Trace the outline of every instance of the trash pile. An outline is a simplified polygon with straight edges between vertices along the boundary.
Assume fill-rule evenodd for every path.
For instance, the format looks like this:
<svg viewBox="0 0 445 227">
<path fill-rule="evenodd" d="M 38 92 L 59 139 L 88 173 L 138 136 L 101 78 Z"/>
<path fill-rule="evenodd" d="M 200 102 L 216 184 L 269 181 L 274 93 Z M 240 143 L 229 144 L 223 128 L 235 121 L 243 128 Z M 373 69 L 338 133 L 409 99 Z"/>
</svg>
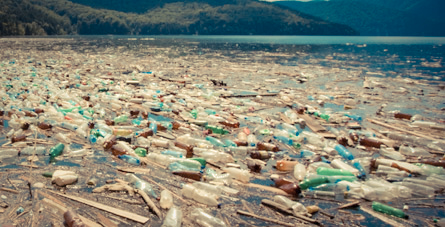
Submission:
<svg viewBox="0 0 445 227">
<path fill-rule="evenodd" d="M 331 225 L 341 223 L 348 225 L 388 224 L 393 225 L 444 225 L 444 216 L 445 163 L 444 116 L 443 109 L 437 109 L 445 97 L 445 84 L 402 78 L 378 78 L 371 75 L 357 76 L 355 71 L 308 65 L 294 67 L 271 63 L 246 64 L 242 59 L 228 62 L 227 57 L 194 55 L 172 58 L 166 56 L 173 49 L 145 46 L 134 53 L 120 46 L 97 48 L 96 52 L 76 50 L 74 40 L 54 41 L 49 50 L 40 50 L 39 46 L 47 40 L 0 40 L 3 51 L 0 61 L 1 93 L 0 175 L 1 179 L 0 224 L 21 225 L 94 226 L 208 226 Z M 423 112 L 416 114 L 402 111 L 421 108 Z M 274 56 L 264 51 L 264 59 Z M 144 50 L 152 55 L 140 57 Z"/>
</svg>

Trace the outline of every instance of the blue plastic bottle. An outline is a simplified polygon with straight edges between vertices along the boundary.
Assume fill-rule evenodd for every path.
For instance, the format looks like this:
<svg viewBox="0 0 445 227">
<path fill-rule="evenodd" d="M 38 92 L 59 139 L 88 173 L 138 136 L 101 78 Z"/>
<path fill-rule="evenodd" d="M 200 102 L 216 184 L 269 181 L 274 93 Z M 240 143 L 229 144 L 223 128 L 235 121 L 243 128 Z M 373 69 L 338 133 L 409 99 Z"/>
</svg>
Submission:
<svg viewBox="0 0 445 227">
<path fill-rule="evenodd" d="M 339 155 L 348 160 L 353 160 L 354 158 L 354 157 L 351 152 L 346 149 L 343 145 L 339 144 L 335 146 L 335 150 L 337 151 Z"/>
<path fill-rule="evenodd" d="M 128 163 L 135 165 L 140 165 L 140 160 L 135 157 L 128 155 L 119 155 L 118 158 L 127 162 Z"/>
</svg>

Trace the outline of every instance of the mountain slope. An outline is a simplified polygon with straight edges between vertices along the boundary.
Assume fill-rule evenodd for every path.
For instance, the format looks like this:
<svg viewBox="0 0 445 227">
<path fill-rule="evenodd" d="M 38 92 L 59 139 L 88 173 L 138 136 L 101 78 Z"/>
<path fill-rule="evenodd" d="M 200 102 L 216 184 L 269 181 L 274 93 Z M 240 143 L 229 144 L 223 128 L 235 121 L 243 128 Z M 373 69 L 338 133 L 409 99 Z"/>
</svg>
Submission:
<svg viewBox="0 0 445 227">
<path fill-rule="evenodd" d="M 441 36 L 445 35 L 444 24 L 440 22 L 435 22 L 407 12 L 395 9 L 386 8 L 381 5 L 372 4 L 367 2 L 369 0 L 332 0 L 330 1 L 304 2 L 292 1 L 274 2 L 277 4 L 285 6 L 308 14 L 313 15 L 325 20 L 348 25 L 357 30 L 363 35 L 418 36 Z M 385 0 L 389 2 L 392 0 Z"/>
<path fill-rule="evenodd" d="M 72 0 L 90 5 L 79 4 L 64 0 L 20 0 L 20 5 L 15 4 L 15 0 L 7 0 L 2 9 L 0 15 L 8 15 L 13 8 L 18 16 L 10 20 L 0 21 L 0 35 L 47 34 L 124 34 L 128 35 L 189 34 L 260 35 L 354 35 L 358 33 L 348 26 L 324 21 L 318 18 L 280 7 L 273 4 L 247 0 L 188 0 L 184 1 L 172 0 L 145 1 L 133 0 L 114 0 L 104 1 L 100 0 L 94 1 Z M 21 18 L 27 18 L 26 21 L 40 21 L 44 24 L 46 20 L 51 20 L 54 26 L 59 25 L 58 30 L 54 32 L 47 31 L 45 27 L 38 33 L 33 32 L 25 33 L 3 28 L 8 27 L 16 27 L 23 23 Z M 33 9 L 39 9 L 52 17 L 35 18 Z M 119 11 L 110 9 L 119 9 Z"/>
</svg>

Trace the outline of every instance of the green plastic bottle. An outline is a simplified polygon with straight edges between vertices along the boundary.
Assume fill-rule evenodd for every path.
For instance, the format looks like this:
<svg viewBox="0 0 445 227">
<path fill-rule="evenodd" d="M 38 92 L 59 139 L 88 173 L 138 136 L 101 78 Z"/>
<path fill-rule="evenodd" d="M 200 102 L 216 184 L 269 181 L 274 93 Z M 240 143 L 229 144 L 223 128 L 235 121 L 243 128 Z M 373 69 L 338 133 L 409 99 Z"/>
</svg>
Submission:
<svg viewBox="0 0 445 227">
<path fill-rule="evenodd" d="M 353 176 L 355 175 L 351 172 L 347 170 L 341 169 L 335 169 L 323 167 L 320 167 L 316 170 L 318 175 L 331 176 Z"/>
<path fill-rule="evenodd" d="M 123 123 L 127 122 L 128 118 L 129 117 L 125 115 L 121 115 L 115 118 L 114 119 L 115 124 Z"/>
<path fill-rule="evenodd" d="M 137 148 L 134 150 L 137 155 L 141 157 L 145 157 L 147 153 L 147 150 L 143 148 L 139 147 L 140 148 Z"/>
<path fill-rule="evenodd" d="M 61 143 L 60 143 L 55 146 L 51 148 L 49 153 L 51 158 L 54 158 L 62 154 L 63 151 L 65 147 L 65 145 Z"/>
<path fill-rule="evenodd" d="M 373 210 L 390 215 L 402 218 L 408 218 L 408 214 L 407 216 L 402 210 L 385 205 L 381 203 L 373 201 L 372 206 Z"/>
<path fill-rule="evenodd" d="M 220 134 L 222 135 L 227 134 L 230 132 L 221 127 L 213 125 L 208 125 L 204 128 L 209 129 L 213 132 L 212 133 L 216 134 Z"/>
<path fill-rule="evenodd" d="M 202 168 L 205 168 L 206 164 L 206 160 L 203 158 L 191 158 L 189 159 L 197 161 L 201 163 Z"/>
<path fill-rule="evenodd" d="M 325 183 L 329 183 L 329 179 L 328 178 L 324 176 L 319 176 L 321 177 L 310 178 L 312 179 L 306 179 L 302 181 L 299 185 L 301 190 L 304 190 L 310 187 L 314 187 Z"/>
</svg>

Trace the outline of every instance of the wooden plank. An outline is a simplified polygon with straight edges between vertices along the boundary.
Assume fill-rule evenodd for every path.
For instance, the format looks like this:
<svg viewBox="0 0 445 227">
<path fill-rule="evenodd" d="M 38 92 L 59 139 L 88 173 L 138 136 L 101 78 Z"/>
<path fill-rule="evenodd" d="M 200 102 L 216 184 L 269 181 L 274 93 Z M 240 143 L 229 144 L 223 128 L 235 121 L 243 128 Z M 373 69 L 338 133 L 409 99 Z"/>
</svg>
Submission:
<svg viewBox="0 0 445 227">
<path fill-rule="evenodd" d="M 298 114 L 298 116 L 306 121 L 306 125 L 314 132 L 326 132 L 327 130 L 322 125 L 317 122 L 312 118 L 309 116 L 305 114 Z"/>
<path fill-rule="evenodd" d="M 89 200 L 79 197 L 70 195 L 66 195 L 61 193 L 50 191 L 48 192 L 50 192 L 63 197 L 68 198 L 75 201 L 100 209 L 116 215 L 144 224 L 145 223 L 149 220 L 149 218 L 123 210 L 122 210 L 102 204 Z"/>
</svg>

